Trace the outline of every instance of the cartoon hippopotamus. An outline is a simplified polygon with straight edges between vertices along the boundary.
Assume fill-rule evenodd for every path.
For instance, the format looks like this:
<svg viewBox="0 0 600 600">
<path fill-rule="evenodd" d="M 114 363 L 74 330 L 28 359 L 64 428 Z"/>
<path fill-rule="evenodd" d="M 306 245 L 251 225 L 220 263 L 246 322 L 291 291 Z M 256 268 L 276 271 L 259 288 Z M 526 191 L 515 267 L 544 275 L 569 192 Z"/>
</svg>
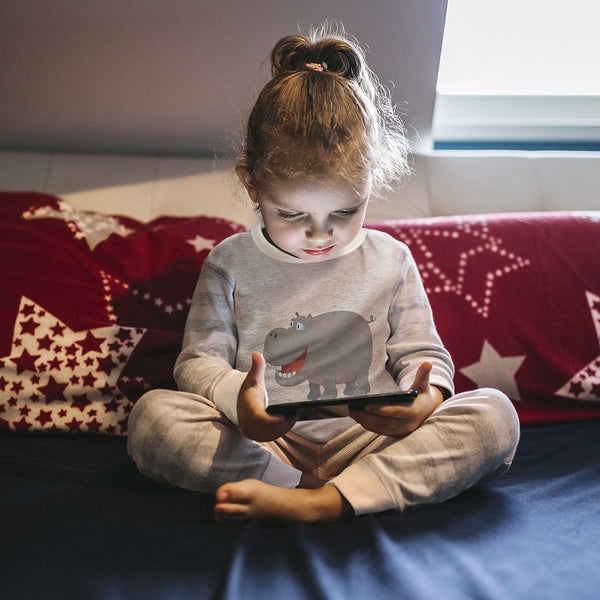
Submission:
<svg viewBox="0 0 600 600">
<path fill-rule="evenodd" d="M 264 351 L 265 361 L 276 368 L 275 379 L 278 384 L 285 387 L 296 386 L 307 379 L 309 383 L 308 400 L 337 398 L 337 384 L 345 384 L 344 395 L 363 395 L 368 393 L 370 389 L 368 374 L 372 359 L 372 338 L 369 324 L 375 320 L 366 321 L 361 315 L 348 311 L 334 311 L 316 316 L 302 316 L 296 313 L 296 317 L 292 319 L 288 328 L 277 328 L 270 331 L 265 340 Z"/>
</svg>

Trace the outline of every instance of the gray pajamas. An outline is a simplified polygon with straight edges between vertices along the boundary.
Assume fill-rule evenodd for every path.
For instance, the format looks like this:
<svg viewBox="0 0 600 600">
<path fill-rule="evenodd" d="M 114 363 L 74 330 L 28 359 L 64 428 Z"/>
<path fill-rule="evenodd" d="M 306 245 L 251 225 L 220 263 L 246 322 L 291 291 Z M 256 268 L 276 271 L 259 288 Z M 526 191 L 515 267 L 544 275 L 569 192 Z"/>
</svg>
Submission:
<svg viewBox="0 0 600 600">
<path fill-rule="evenodd" d="M 265 378 L 269 404 L 365 392 L 376 393 L 410 388 L 418 366 L 426 359 L 433 364 L 429 381 L 453 394 L 453 365 L 439 338 L 414 261 L 405 245 L 380 232 L 362 230 L 352 244 L 320 263 L 308 263 L 281 252 L 266 241 L 259 227 L 250 232 L 231 237 L 213 250 L 203 265 L 186 325 L 183 348 L 175 367 L 175 378 L 181 391 L 154 390 L 139 399 L 130 416 L 128 448 L 142 473 L 177 486 L 210 493 L 228 481 L 252 478 L 283 487 L 296 487 L 303 471 L 327 480 L 341 491 L 357 514 L 407 508 L 448 499 L 485 478 L 500 474 L 509 467 L 518 441 L 518 418 L 508 398 L 496 390 L 478 390 L 447 399 L 420 428 L 406 437 L 395 438 L 369 433 L 349 418 L 297 423 L 289 434 L 271 443 L 257 443 L 245 438 L 237 427 L 237 396 L 254 351 L 262 352 L 270 363 Z"/>
<path fill-rule="evenodd" d="M 298 484 L 302 472 L 311 473 L 334 484 L 348 501 L 357 515 L 394 509 L 399 511 L 449 499 L 475 484 L 503 473 L 510 465 L 518 441 L 519 427 L 516 414 L 509 400 L 500 392 L 489 388 L 457 395 L 443 403 L 419 429 L 400 439 L 370 433 L 357 424 L 327 442 L 313 442 L 293 433 L 272 442 L 260 443 L 249 440 L 208 400 L 190 393 L 155 390 L 145 395 L 135 407 L 130 419 L 129 449 L 141 472 L 151 477 L 180 487 L 212 494 L 223 483 L 249 478 L 259 479 L 273 485 L 292 488 Z"/>
</svg>

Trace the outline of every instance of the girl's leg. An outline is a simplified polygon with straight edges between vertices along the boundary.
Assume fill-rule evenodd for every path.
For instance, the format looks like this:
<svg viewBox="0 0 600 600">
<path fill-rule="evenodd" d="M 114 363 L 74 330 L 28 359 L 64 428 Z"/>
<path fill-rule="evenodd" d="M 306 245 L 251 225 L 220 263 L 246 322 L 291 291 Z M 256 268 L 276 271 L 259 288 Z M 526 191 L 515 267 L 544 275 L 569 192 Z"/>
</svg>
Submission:
<svg viewBox="0 0 600 600">
<path fill-rule="evenodd" d="M 404 438 L 393 438 L 370 433 L 357 425 L 322 446 L 313 472 L 330 484 L 314 490 L 273 488 L 259 481 L 246 481 L 224 485 L 217 493 L 217 519 L 222 521 L 236 519 L 263 519 L 305 521 L 332 521 L 356 514 L 374 513 L 394 509 L 400 511 L 427 504 L 443 502 L 476 484 L 500 475 L 509 468 L 519 439 L 519 421 L 510 400 L 503 393 L 490 389 L 483 389 L 458 395 L 444 402 L 420 428 Z M 303 447 L 303 443 L 293 448 L 295 457 L 302 459 Z"/>
<path fill-rule="evenodd" d="M 512 403 L 503 393 L 492 389 L 482 389 L 460 394 L 444 402 L 420 428 L 403 438 L 376 437 L 371 440 L 360 453 L 359 458 L 330 481 L 348 501 L 357 515 L 393 509 L 400 511 L 427 504 L 443 502 L 477 483 L 498 476 L 508 469 L 512 461 L 519 438 L 519 421 Z"/>
<path fill-rule="evenodd" d="M 219 431 L 212 443 L 205 443 L 205 433 L 193 431 L 198 427 L 187 405 L 179 427 L 177 421 L 166 436 L 162 434 L 163 420 L 173 419 L 173 409 L 189 395 L 160 392 L 164 399 L 151 403 L 163 405 L 168 395 L 173 405 L 164 412 L 134 407 L 130 451 L 142 471 L 181 486 L 208 492 L 217 486 L 215 511 L 217 521 L 248 519 L 305 521 L 334 521 L 348 516 L 394 509 L 401 510 L 446 500 L 477 483 L 501 474 L 510 466 L 519 439 L 519 423 L 514 407 L 505 395 L 495 390 L 484 389 L 458 395 L 448 400 L 416 431 L 402 438 L 391 438 L 364 431 L 358 425 L 324 445 L 321 452 L 323 462 L 314 470 L 320 479 L 328 479 L 332 474 L 331 485 L 315 487 L 319 480 L 312 478 L 299 480 L 299 471 L 273 456 L 263 447 L 247 440 L 209 402 L 204 400 L 217 414 L 209 419 L 212 428 Z M 265 451 L 269 458 L 250 459 L 246 447 Z M 235 434 L 233 438 L 228 433 L 224 444 L 219 441 L 223 427 Z M 290 475 L 289 484 L 281 488 L 284 473 Z M 152 412 L 155 416 L 139 418 L 138 413 Z M 200 457 L 207 450 L 209 459 Z M 153 450 L 154 446 L 162 447 L 158 453 Z M 293 489 L 295 481 L 299 481 L 299 488 Z M 186 399 L 198 402 L 198 396 Z M 277 448 L 274 453 L 286 454 Z"/>
<path fill-rule="evenodd" d="M 299 484 L 302 472 L 290 465 L 281 451 L 273 445 L 256 443 L 244 437 L 238 429 L 207 399 L 193 394 L 164 390 L 154 390 L 144 395 L 135 405 L 129 419 L 128 451 L 142 473 L 152 478 L 176 486 L 206 493 L 214 493 L 223 483 L 250 478 L 257 479 L 276 486 L 294 488 Z"/>
</svg>

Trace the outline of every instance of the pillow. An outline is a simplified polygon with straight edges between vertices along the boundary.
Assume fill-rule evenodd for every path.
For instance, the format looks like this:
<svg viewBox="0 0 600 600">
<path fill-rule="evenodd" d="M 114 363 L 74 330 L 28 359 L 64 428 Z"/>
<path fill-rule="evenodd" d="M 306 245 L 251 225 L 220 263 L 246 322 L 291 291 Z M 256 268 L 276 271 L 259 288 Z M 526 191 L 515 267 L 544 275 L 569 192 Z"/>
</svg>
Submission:
<svg viewBox="0 0 600 600">
<path fill-rule="evenodd" d="M 374 223 L 369 226 L 385 231 L 408 245 L 416 261 L 431 303 L 437 328 L 456 364 L 455 384 L 458 392 L 481 387 L 492 387 L 502 390 L 512 399 L 523 423 L 542 423 L 600 418 L 600 213 L 525 213 L 517 214 L 425 219 Z"/>
<path fill-rule="evenodd" d="M 136 400 L 149 388 L 175 388 L 171 370 L 180 348 L 186 315 L 201 264 L 211 248 L 226 237 L 244 230 L 243 226 L 217 218 L 202 216 L 191 218 L 162 217 L 145 224 L 128 218 L 76 210 L 54 196 L 34 193 L 0 193 L 0 280 L 3 286 L 0 301 L 0 429 L 19 431 L 54 431 L 126 434 L 128 414 Z"/>
</svg>

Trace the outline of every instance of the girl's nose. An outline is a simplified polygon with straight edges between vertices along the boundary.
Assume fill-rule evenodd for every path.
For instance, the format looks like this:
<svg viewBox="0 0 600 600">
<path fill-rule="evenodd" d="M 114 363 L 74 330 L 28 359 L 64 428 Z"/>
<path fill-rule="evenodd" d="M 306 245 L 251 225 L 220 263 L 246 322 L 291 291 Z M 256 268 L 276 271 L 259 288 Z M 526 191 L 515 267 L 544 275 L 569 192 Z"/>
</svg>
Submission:
<svg viewBox="0 0 600 600">
<path fill-rule="evenodd" d="M 308 227 L 305 231 L 306 238 L 314 241 L 319 240 L 327 240 L 331 238 L 333 233 L 333 228 L 328 225 L 321 225 L 315 224 Z"/>
</svg>

